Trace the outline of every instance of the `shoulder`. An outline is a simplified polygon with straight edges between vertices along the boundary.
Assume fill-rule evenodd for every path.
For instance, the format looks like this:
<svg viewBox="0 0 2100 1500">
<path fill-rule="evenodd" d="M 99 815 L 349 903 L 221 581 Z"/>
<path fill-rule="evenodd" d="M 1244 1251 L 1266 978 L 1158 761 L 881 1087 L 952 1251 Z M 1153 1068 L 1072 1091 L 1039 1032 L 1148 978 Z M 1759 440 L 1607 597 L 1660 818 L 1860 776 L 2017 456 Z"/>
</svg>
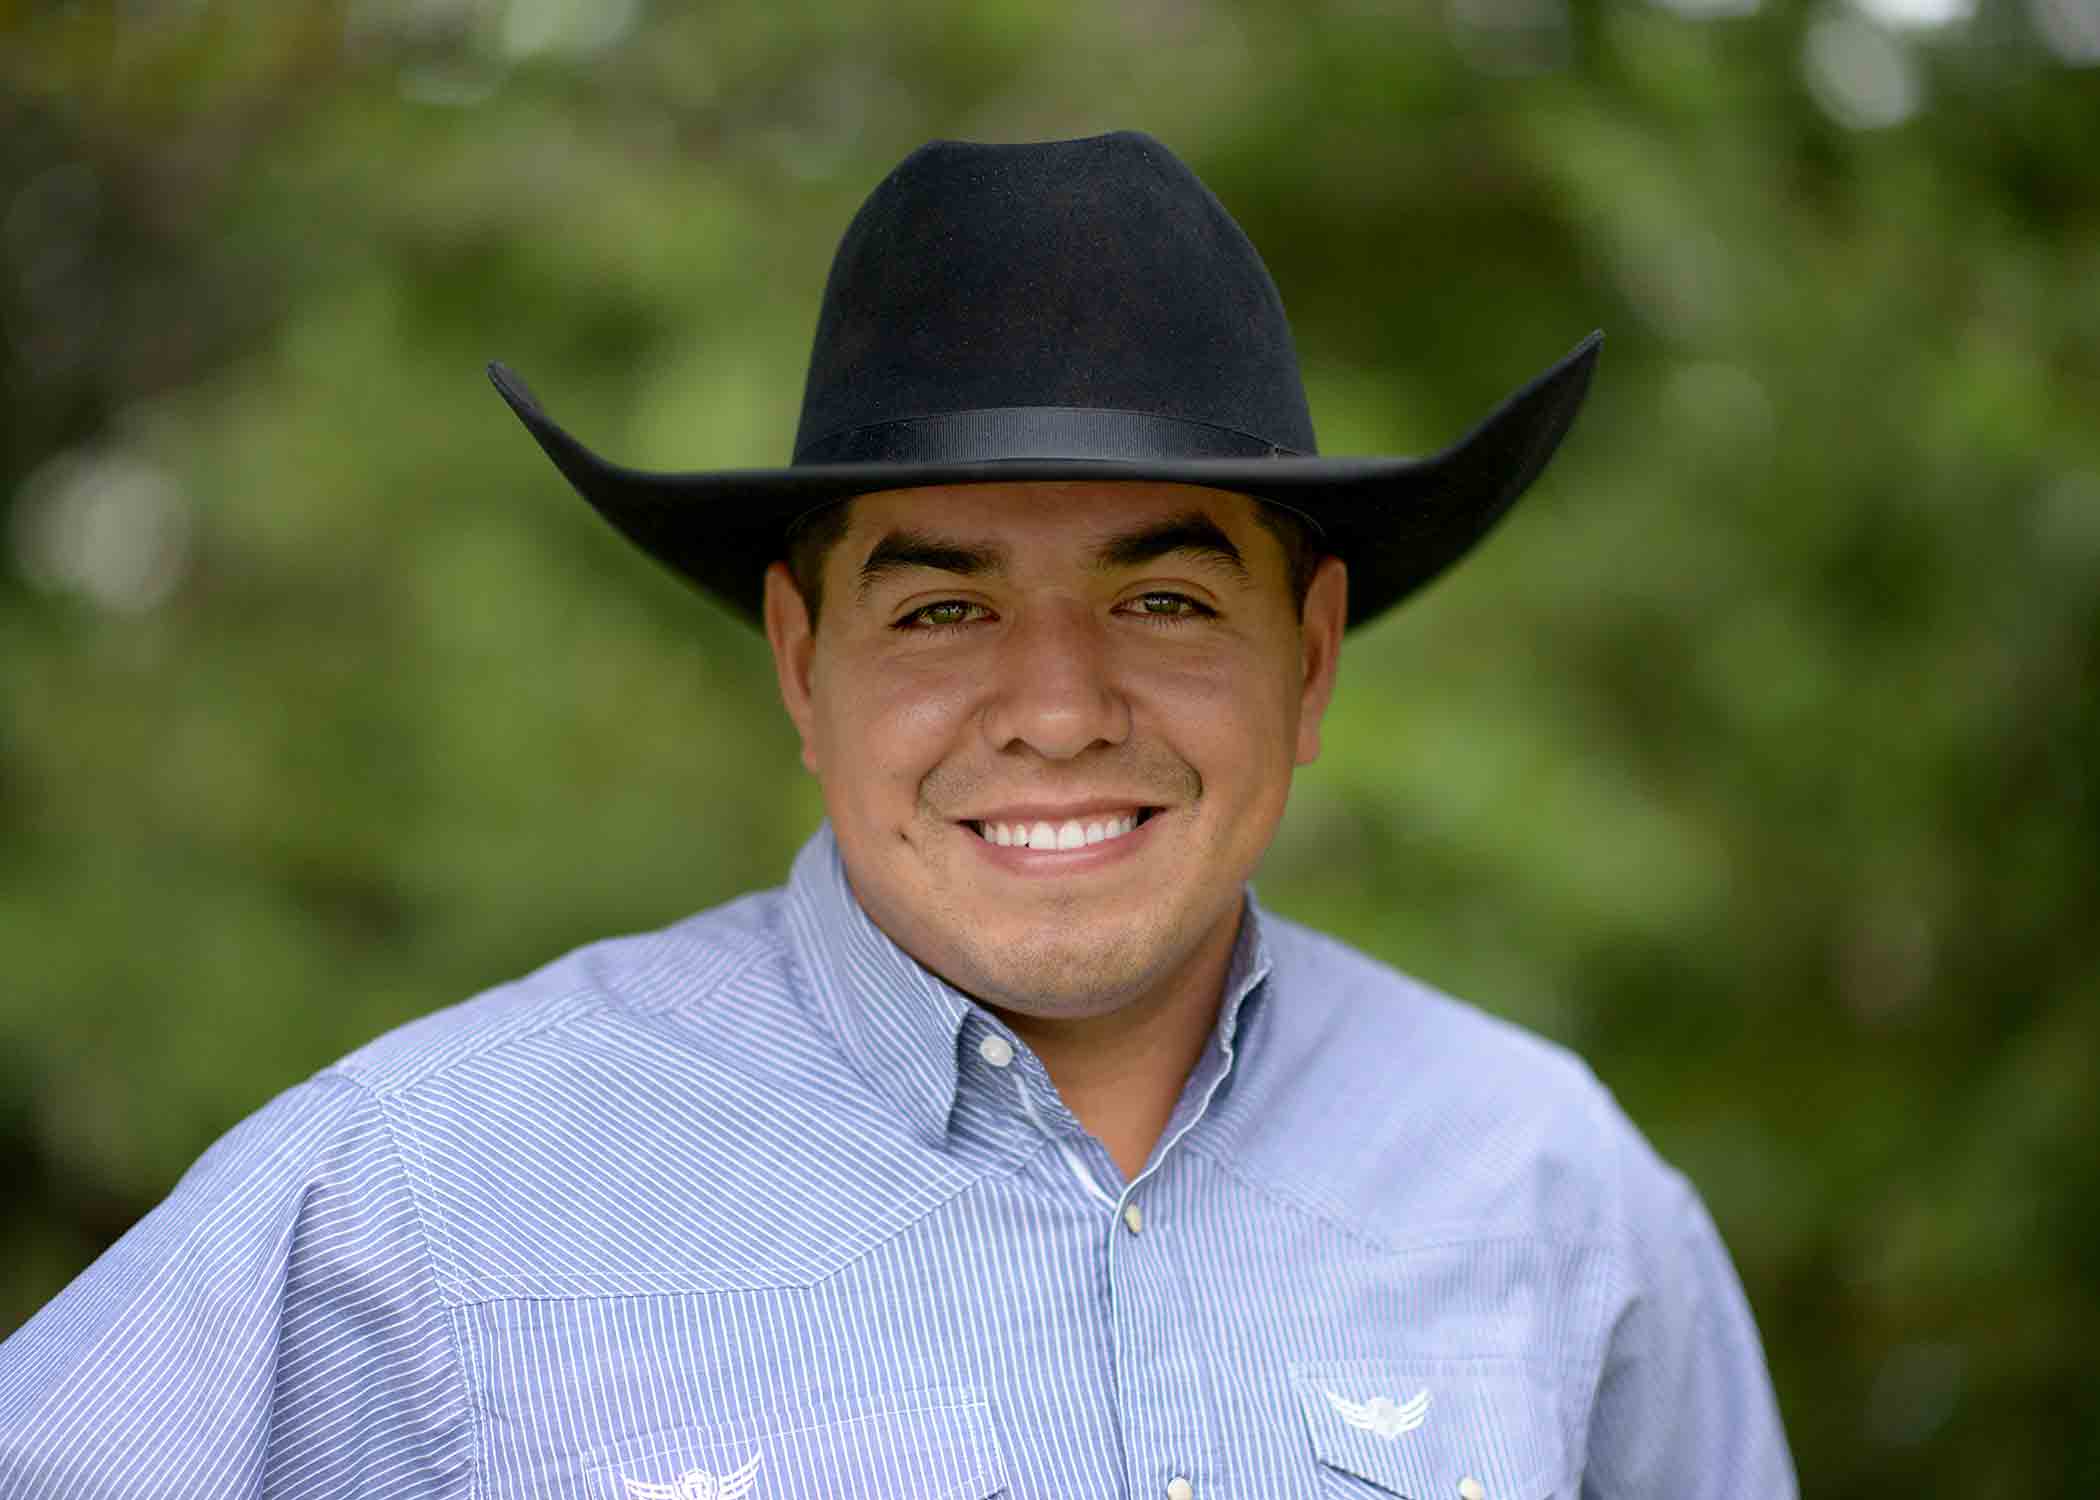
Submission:
<svg viewBox="0 0 2100 1500">
<path fill-rule="evenodd" d="M 875 1181 L 893 1166 L 860 1117 L 841 1107 L 836 1039 L 815 1020 L 783 932 L 780 893 L 762 892 L 654 931 L 591 943 L 522 978 L 389 1034 L 346 1058 L 333 1071 L 362 1083 L 377 1100 L 428 1232 L 435 1272 L 449 1300 L 620 1295 L 679 1288 L 729 1288 L 811 1280 L 832 1268 L 826 1257 L 852 1236 L 809 1233 L 842 1160 L 868 1161 Z M 898 1212 L 917 1211 L 955 1184 L 925 1179 L 900 1196 Z"/>
<path fill-rule="evenodd" d="M 1509 1233 L 1583 1243 L 1621 1239 L 1636 1227 L 1630 1221 L 1683 1191 L 1682 1179 L 1657 1156 L 1593 1070 L 1575 1052 L 1312 929 L 1271 916 L 1264 919 L 1276 983 L 1262 1016 L 1259 1103 L 1277 1170 L 1315 1182 L 1322 1200 L 1345 1204 L 1375 1238 Z"/>
<path fill-rule="evenodd" d="M 1264 922 L 1278 982 L 1275 1039 L 1353 1093 L 1392 1097 L 1404 1078 L 1408 1094 L 1442 1109 L 1474 1114 L 1587 1113 L 1610 1099 L 1590 1067 L 1569 1048 L 1480 1008 L 1317 930 L 1270 915 Z"/>
<path fill-rule="evenodd" d="M 323 1074 L 355 1082 L 381 1098 L 395 1098 L 428 1089 L 464 1072 L 483 1075 L 544 1047 L 551 1039 L 642 1028 L 671 1011 L 693 1020 L 721 1010 L 720 999 L 744 991 L 783 996 L 789 985 L 785 948 L 777 932 L 778 889 L 753 893 L 655 930 L 610 937 L 573 949 L 536 970 L 391 1030 L 346 1056 Z"/>
</svg>

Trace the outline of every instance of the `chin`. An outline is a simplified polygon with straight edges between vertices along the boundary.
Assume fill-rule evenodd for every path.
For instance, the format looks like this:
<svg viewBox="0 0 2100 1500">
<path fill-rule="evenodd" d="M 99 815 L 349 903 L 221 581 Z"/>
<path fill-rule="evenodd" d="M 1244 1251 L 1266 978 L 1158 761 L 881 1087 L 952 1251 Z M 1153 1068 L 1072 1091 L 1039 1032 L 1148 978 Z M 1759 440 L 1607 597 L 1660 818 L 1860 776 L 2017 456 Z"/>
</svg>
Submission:
<svg viewBox="0 0 2100 1500">
<path fill-rule="evenodd" d="M 1127 921 L 1084 924 L 1054 922 L 1030 925 L 998 934 L 982 926 L 957 965 L 972 982 L 957 985 L 984 1003 L 1031 1016 L 1074 1019 L 1111 1013 L 1137 1000 L 1184 964 L 1202 939 L 1200 934 L 1180 933 L 1162 922 L 1132 924 Z"/>
</svg>

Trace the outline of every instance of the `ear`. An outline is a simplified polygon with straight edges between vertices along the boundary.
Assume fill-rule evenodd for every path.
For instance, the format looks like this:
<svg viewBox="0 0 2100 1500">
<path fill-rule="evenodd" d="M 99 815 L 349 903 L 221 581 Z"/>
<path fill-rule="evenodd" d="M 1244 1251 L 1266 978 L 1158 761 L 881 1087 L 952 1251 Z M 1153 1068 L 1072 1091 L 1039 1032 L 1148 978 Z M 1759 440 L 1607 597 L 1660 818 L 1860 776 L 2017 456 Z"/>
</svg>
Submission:
<svg viewBox="0 0 2100 1500">
<path fill-rule="evenodd" d="M 802 762 L 814 775 L 817 771 L 814 744 L 813 679 L 815 638 L 806 604 L 785 562 L 775 561 L 768 567 L 764 581 L 764 622 L 784 706 L 800 737 Z"/>
<path fill-rule="evenodd" d="M 1301 628 L 1302 689 L 1295 764 L 1308 765 L 1318 758 L 1321 746 L 1321 724 L 1335 685 L 1340 646 L 1347 620 L 1347 567 L 1338 556 L 1328 555 L 1319 562 L 1307 593 Z"/>
</svg>

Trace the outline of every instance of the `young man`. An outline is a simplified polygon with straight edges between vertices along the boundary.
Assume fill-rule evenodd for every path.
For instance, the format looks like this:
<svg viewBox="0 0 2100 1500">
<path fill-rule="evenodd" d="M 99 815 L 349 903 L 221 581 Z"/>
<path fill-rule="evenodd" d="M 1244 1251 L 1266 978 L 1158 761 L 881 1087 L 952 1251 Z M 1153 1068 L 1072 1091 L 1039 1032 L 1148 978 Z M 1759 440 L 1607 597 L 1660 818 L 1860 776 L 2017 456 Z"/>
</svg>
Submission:
<svg viewBox="0 0 2100 1500">
<path fill-rule="evenodd" d="M 277 1099 L 209 1152 L 167 1202 L 0 1351 L 0 1496 L 184 1494 L 686 1497 L 1302 1497 L 1787 1496 L 1795 1483 L 1748 1307 L 1706 1213 L 1574 1058 L 1252 905 L 1245 884 L 1280 820 L 1294 767 L 1314 759 L 1344 631 L 1382 612 L 1472 546 L 1545 464 L 1582 399 L 1594 337 L 1434 459 L 1318 459 L 1281 304 L 1251 245 L 1189 170 L 1147 136 L 1124 134 L 1034 146 L 928 145 L 881 183 L 847 231 L 826 292 L 793 467 L 754 473 L 648 475 L 606 464 L 553 424 L 506 371 L 497 384 L 581 493 L 642 546 L 763 626 L 827 816 L 786 885 L 643 936 L 602 943 L 380 1040 Z"/>
</svg>

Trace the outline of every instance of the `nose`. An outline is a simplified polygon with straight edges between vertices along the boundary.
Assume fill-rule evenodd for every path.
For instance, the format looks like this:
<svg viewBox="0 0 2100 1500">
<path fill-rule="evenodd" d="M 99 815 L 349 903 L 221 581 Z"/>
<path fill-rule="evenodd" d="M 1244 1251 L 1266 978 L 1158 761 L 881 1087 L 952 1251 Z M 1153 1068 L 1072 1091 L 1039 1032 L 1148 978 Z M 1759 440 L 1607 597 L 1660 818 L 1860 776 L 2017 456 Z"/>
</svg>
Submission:
<svg viewBox="0 0 2100 1500">
<path fill-rule="evenodd" d="M 1070 759 L 1099 744 L 1122 744 L 1130 733 L 1130 708 L 1114 678 L 1114 666 L 1104 628 L 1082 601 L 1062 601 L 1029 609 L 1015 620 L 1003 639 L 983 712 L 984 732 L 997 751 L 1026 747 L 1049 759 Z"/>
</svg>

